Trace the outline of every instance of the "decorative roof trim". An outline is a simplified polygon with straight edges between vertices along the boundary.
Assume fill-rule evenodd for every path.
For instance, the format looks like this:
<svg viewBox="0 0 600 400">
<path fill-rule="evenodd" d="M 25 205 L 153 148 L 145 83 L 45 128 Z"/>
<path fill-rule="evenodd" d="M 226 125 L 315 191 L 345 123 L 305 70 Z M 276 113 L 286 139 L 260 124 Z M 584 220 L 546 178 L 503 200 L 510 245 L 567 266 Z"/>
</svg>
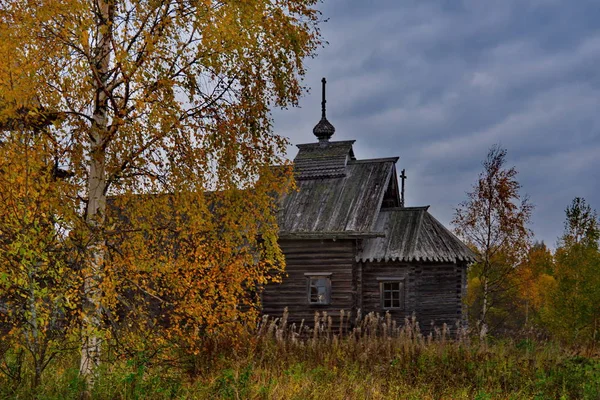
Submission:
<svg viewBox="0 0 600 400">
<path fill-rule="evenodd" d="M 374 258 L 370 258 L 364 259 L 357 255 L 356 260 L 358 262 L 438 262 L 436 263 L 445 262 L 455 263 L 458 262 L 472 262 L 475 261 L 466 257 L 448 257 L 444 256 L 434 257 L 402 257 Z"/>
<path fill-rule="evenodd" d="M 326 179 L 330 179 L 343 178 L 347 175 L 343 172 L 333 172 L 322 171 L 311 174 L 304 172 L 294 172 L 294 176 L 297 181 L 303 180 Z"/>
<path fill-rule="evenodd" d="M 393 207 L 382 209 L 381 208 L 380 212 L 397 211 L 420 211 L 418 210 L 426 211 L 430 208 L 430 204 L 426 206 L 421 206 L 401 207 Z"/>
<path fill-rule="evenodd" d="M 347 140 L 345 141 L 331 141 L 327 143 L 327 146 L 337 145 L 348 144 L 352 145 L 357 141 L 355 140 Z M 304 148 L 319 147 L 321 146 L 321 144 L 317 142 L 313 142 L 311 143 L 298 144 L 295 146 L 300 149 Z"/>
<path fill-rule="evenodd" d="M 334 274 L 331 272 L 308 272 L 304 273 L 304 276 L 308 277 L 317 276 L 331 276 Z"/>
</svg>

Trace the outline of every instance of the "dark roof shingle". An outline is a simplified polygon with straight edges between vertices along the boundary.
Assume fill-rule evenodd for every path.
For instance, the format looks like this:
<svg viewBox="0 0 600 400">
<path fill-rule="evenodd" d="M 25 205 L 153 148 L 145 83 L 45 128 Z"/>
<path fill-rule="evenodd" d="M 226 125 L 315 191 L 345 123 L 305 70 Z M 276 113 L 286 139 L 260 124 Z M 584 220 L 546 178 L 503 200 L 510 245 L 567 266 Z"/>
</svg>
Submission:
<svg viewBox="0 0 600 400">
<path fill-rule="evenodd" d="M 302 180 L 320 178 L 336 178 L 345 176 L 345 169 L 348 161 L 354 159 L 352 147 L 355 140 L 343 141 L 319 143 L 313 143 L 297 145 L 299 152 L 294 160 L 294 168 L 296 180 Z"/>
<path fill-rule="evenodd" d="M 373 229 L 387 185 L 391 176 L 396 158 L 389 159 L 349 161 L 345 167 L 343 176 L 332 178 L 319 178 L 297 180 L 297 190 L 286 195 L 282 200 L 279 217 L 279 224 L 282 234 L 315 232 L 316 233 L 339 232 L 354 233 L 373 233 Z"/>
<path fill-rule="evenodd" d="M 385 231 L 385 237 L 370 238 L 364 241 L 363 250 L 357 255 L 357 261 L 400 261 L 409 262 L 413 261 L 432 262 L 453 262 L 462 261 L 471 262 L 476 261 L 476 255 L 463 243 L 428 212 L 428 207 L 411 207 L 388 209 L 381 209 L 373 231 Z"/>
</svg>

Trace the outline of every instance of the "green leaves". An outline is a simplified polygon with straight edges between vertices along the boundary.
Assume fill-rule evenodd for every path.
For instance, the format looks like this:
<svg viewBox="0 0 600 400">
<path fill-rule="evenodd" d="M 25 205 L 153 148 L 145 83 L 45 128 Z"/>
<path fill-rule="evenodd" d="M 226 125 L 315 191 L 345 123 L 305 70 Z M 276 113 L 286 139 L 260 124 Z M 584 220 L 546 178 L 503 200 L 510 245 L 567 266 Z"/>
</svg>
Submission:
<svg viewBox="0 0 600 400">
<path fill-rule="evenodd" d="M 598 217 L 596 211 L 589 206 L 583 198 L 575 197 L 570 205 L 566 209 L 565 232 L 561 240 L 564 246 L 567 247 L 580 243 L 585 246 L 598 247 L 598 242 L 600 239 L 600 229 Z"/>
</svg>

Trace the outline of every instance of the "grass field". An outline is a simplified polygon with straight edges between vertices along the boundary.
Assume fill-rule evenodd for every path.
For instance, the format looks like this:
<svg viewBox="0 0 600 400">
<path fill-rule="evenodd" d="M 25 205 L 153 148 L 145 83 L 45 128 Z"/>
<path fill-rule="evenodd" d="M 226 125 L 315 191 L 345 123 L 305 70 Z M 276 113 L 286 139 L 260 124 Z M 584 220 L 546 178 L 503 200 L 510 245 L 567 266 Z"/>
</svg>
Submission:
<svg viewBox="0 0 600 400">
<path fill-rule="evenodd" d="M 422 335 L 413 321 L 407 320 L 405 325 L 398 327 L 383 318 L 367 318 L 356 327 L 340 336 L 325 316 L 318 330 L 298 329 L 267 321 L 255 335 L 242 346 L 213 349 L 212 354 L 179 357 L 170 361 L 137 357 L 127 360 L 112 360 L 102 365 L 90 397 L 99 399 L 363 399 L 600 399 L 600 358 L 594 349 L 565 348 L 556 344 L 525 339 L 513 340 L 473 340 L 467 331 L 453 331 L 451 336 L 444 327 L 430 335 Z M 70 354 L 56 360 L 44 373 L 42 384 L 34 392 L 28 382 L 26 365 L 19 381 L 0 375 L 0 398 L 79 399 L 84 387 L 77 370 L 78 362 L 76 354 Z M 7 356 L 5 368 L 16 361 Z"/>
</svg>

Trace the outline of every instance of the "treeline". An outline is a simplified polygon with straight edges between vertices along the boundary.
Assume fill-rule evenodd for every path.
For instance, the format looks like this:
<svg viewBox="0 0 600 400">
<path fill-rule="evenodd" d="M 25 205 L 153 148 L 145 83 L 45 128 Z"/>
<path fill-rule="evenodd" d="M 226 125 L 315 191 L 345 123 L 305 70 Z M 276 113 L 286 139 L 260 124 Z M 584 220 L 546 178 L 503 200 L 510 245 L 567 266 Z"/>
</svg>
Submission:
<svg viewBox="0 0 600 400">
<path fill-rule="evenodd" d="M 508 336 L 524 336 L 556 340 L 570 344 L 597 346 L 600 340 L 600 252 L 599 245 L 600 231 L 597 213 L 582 197 L 575 197 L 565 210 L 564 233 L 557 241 L 557 248 L 553 251 L 542 242 L 533 241 L 534 234 L 528 227 L 533 207 L 528 197 L 520 194 L 521 186 L 516 178 L 517 170 L 506 167 L 506 150 L 494 145 L 483 163 L 483 170 L 467 201 L 460 204 L 453 220 L 457 233 L 466 240 L 479 255 L 479 261 L 470 267 L 468 275 L 468 295 L 465 300 L 471 325 L 482 335 Z"/>
</svg>

